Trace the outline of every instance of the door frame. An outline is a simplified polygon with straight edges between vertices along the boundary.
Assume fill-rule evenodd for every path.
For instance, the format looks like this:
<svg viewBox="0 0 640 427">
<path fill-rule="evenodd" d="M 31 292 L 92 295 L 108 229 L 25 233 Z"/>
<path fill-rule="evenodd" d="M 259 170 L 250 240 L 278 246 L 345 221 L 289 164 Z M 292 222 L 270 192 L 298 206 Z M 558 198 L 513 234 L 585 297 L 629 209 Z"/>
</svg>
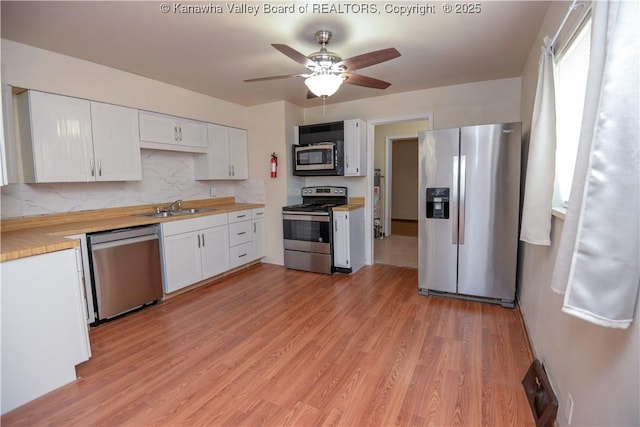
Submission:
<svg viewBox="0 0 640 427">
<path fill-rule="evenodd" d="M 385 221 L 384 222 L 385 237 L 391 235 L 391 211 L 393 172 L 392 166 L 393 148 L 393 143 L 397 141 L 411 140 L 418 139 L 418 135 L 406 135 L 404 136 L 394 136 L 386 138 L 385 145 L 385 186 L 384 201 L 385 205 L 384 214 Z"/>
<path fill-rule="evenodd" d="M 420 113 L 420 114 L 372 119 L 367 121 L 367 170 L 372 171 L 366 175 L 366 187 L 369 192 L 370 196 L 365 198 L 365 230 L 369 230 L 365 235 L 365 260 L 367 265 L 373 265 L 374 230 L 373 225 L 373 188 L 374 179 L 373 175 L 374 165 L 375 143 L 375 128 L 376 126 L 396 123 L 427 120 L 428 124 L 427 130 L 433 129 L 433 123 L 434 117 L 433 112 Z"/>
</svg>

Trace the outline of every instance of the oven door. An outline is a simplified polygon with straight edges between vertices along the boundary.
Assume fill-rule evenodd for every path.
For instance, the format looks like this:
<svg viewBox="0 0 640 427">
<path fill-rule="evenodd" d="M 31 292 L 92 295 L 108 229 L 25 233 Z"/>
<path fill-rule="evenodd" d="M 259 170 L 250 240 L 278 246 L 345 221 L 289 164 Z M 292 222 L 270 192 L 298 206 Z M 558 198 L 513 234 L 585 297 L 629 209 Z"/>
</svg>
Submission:
<svg viewBox="0 0 640 427">
<path fill-rule="evenodd" d="M 300 214 L 283 213 L 283 222 L 284 248 L 293 250 L 320 253 L 331 254 L 331 234 L 332 230 L 330 220 L 330 216 L 324 213 L 319 215 L 314 213 Z"/>
<path fill-rule="evenodd" d="M 330 142 L 317 144 L 293 146 L 294 169 L 292 174 L 300 176 L 331 175 L 341 175 L 343 172 L 343 160 L 340 149 L 341 144 Z"/>
<path fill-rule="evenodd" d="M 287 213 L 283 212 L 284 246 L 284 265 L 288 268 L 327 274 L 332 274 L 332 252 L 331 239 L 332 235 L 331 218 L 328 214 L 313 214 Z"/>
</svg>

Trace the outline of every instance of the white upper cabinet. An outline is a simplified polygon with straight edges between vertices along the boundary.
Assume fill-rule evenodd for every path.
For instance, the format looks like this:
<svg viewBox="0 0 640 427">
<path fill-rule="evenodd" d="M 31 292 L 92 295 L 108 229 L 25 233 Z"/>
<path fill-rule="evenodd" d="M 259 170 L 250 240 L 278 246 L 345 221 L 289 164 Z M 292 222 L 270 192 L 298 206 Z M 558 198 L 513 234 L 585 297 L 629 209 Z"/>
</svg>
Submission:
<svg viewBox="0 0 640 427">
<path fill-rule="evenodd" d="M 195 170 L 195 175 L 197 180 L 221 180 L 248 179 L 248 165 L 247 134 L 246 130 L 213 124 L 208 124 L 208 153 L 205 155 L 197 156 L 194 162 Z"/>
<path fill-rule="evenodd" d="M 366 123 L 362 120 L 358 119 L 344 120 L 344 141 L 345 160 L 344 176 L 366 176 Z"/>
<path fill-rule="evenodd" d="M 39 183 L 52 182 L 124 181 L 141 179 L 141 165 L 138 138 L 138 126 L 136 110 L 118 106 L 69 97 L 33 91 L 28 91 L 17 95 L 18 114 L 24 175 L 25 182 Z"/>
<path fill-rule="evenodd" d="M 186 151 L 203 153 L 207 151 L 208 142 L 207 133 L 207 123 L 161 114 L 143 111 L 139 111 L 139 125 L 140 129 L 139 134 L 140 143 L 142 148 L 149 148 L 179 151 Z"/>
<path fill-rule="evenodd" d="M 231 179 L 248 179 L 248 150 L 247 131 L 243 129 L 232 128 L 228 128 L 229 142 L 229 161 L 232 173 Z"/>
<path fill-rule="evenodd" d="M 91 172 L 95 170 L 92 139 L 90 102 L 86 100 L 33 91 L 26 91 L 17 96 L 22 155 L 24 166 L 24 182 L 34 183 L 39 182 L 79 182 L 95 180 Z"/>
<path fill-rule="evenodd" d="M 138 138 L 138 119 L 137 110 L 109 104 L 100 103 L 91 101 L 91 108 L 94 161 L 94 174 L 96 181 L 133 181 L 142 179 L 140 150 Z"/>
</svg>

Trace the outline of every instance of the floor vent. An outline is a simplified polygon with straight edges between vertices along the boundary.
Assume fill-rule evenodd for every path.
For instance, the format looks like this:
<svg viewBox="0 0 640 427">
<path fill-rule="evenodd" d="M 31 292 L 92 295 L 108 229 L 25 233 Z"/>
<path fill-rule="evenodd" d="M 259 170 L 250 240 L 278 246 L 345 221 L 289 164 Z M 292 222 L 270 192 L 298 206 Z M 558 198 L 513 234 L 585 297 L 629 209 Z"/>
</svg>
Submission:
<svg viewBox="0 0 640 427">
<path fill-rule="evenodd" d="M 557 418 L 558 406 L 558 401 L 554 393 L 542 364 L 538 359 L 534 359 L 522 381 L 523 386 L 535 420 L 537 427 L 553 427 Z"/>
</svg>

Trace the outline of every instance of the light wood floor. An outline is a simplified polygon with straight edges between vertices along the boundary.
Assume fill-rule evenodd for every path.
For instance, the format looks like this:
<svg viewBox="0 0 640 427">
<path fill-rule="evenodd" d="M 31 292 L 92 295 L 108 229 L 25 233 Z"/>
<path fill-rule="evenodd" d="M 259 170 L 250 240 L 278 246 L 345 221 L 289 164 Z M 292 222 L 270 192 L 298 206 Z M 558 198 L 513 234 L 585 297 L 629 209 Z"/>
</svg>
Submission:
<svg viewBox="0 0 640 427">
<path fill-rule="evenodd" d="M 318 275 L 265 264 L 208 287 L 198 289 L 164 303 L 91 330 L 93 358 L 78 368 L 81 379 L 1 417 L 2 426 L 25 425 L 93 426 L 256 425 L 335 425 L 534 426 L 533 420 L 520 382 L 532 358 L 522 330 L 519 311 L 486 304 L 421 296 L 417 292 L 417 270 L 379 265 L 367 266 L 354 275 Z"/>
<path fill-rule="evenodd" d="M 374 240 L 374 262 L 377 264 L 383 264 L 415 268 L 418 268 L 418 237 L 395 235 L 395 234 L 384 238 Z"/>
<path fill-rule="evenodd" d="M 396 235 L 418 237 L 418 220 L 411 220 L 391 219 L 391 235 Z"/>
</svg>

